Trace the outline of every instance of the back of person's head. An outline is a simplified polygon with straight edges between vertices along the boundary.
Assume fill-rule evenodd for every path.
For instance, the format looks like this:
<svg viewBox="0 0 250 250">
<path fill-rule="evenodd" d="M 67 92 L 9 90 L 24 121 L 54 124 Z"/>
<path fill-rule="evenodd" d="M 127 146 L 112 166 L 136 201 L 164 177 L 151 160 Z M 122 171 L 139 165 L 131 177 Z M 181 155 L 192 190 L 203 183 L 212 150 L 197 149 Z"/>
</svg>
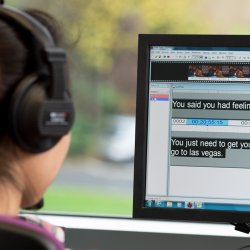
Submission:
<svg viewBox="0 0 250 250">
<path fill-rule="evenodd" d="M 47 91 L 51 82 L 62 76 L 65 72 L 60 73 L 55 76 L 43 77 L 41 81 L 37 75 L 39 81 L 28 85 L 24 92 L 28 92 L 32 89 L 29 99 L 35 99 L 43 95 L 43 99 L 33 106 L 33 102 L 22 104 L 16 103 L 16 99 L 23 99 L 16 94 L 12 96 L 17 90 L 24 79 L 37 73 L 44 62 L 40 54 L 43 49 L 41 44 L 37 43 L 36 37 L 27 30 L 7 16 L 1 14 L 0 9 L 0 112 L 2 119 L 0 126 L 0 192 L 2 200 L 2 192 L 6 192 L 6 196 L 10 195 L 14 191 L 17 196 L 17 202 L 20 207 L 30 206 L 36 202 L 41 198 L 42 194 L 55 177 L 68 149 L 69 139 L 67 132 L 70 128 L 73 122 L 73 107 L 68 93 L 62 94 L 68 96 L 59 100 L 49 100 L 47 105 Z M 62 52 L 56 47 L 62 45 L 62 34 L 58 22 L 48 14 L 38 10 L 27 10 L 22 12 L 34 20 L 47 30 L 52 37 L 56 50 L 55 54 Z M 31 128 L 27 145 L 22 142 L 23 137 L 28 137 L 26 131 L 26 135 L 16 139 L 18 132 L 22 133 L 26 122 L 33 119 L 41 109 L 45 113 L 41 115 L 41 126 L 32 130 L 45 130 L 44 135 L 36 135 L 39 131 L 34 135 Z M 58 119 L 62 119 L 61 114 L 70 113 L 70 121 L 64 120 L 59 122 L 69 123 L 67 129 L 62 132 L 55 131 L 53 135 L 43 127 L 43 123 L 48 122 L 58 122 Z M 21 123 L 23 127 L 17 129 L 12 123 L 13 119 L 24 119 Z M 11 109 L 17 110 L 20 105 L 25 105 L 23 109 L 24 115 L 18 113 L 17 118 Z M 51 116 L 55 114 L 57 120 L 44 120 L 46 115 Z M 38 90 L 38 95 L 32 98 L 33 84 Z M 52 69 L 56 64 L 52 64 L 47 67 L 49 71 L 45 73 L 50 75 Z M 36 109 L 32 111 L 42 101 L 46 102 Z M 5 206 L 12 206 L 12 201 L 8 201 Z M 45 93 L 39 94 L 41 87 Z M 10 107 L 14 103 L 16 108 Z M 30 124 L 27 126 L 28 130 L 32 124 Z M 50 83 L 45 83 L 48 78 Z M 36 119 L 39 123 L 40 116 Z M 12 120 L 8 117 L 12 116 Z M 20 198 L 18 193 L 21 193 Z"/>
</svg>

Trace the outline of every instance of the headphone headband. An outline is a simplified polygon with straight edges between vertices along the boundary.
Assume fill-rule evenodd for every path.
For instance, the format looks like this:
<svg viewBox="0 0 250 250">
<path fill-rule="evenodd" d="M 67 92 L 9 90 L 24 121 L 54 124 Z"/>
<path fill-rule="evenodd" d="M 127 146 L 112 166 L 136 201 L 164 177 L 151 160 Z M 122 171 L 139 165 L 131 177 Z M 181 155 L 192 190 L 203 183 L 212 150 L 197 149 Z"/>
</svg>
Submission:
<svg viewBox="0 0 250 250">
<path fill-rule="evenodd" d="M 12 22 L 16 24 L 31 33 L 43 46 L 44 47 L 54 47 L 55 45 L 52 37 L 50 33 L 47 28 L 34 18 L 24 12 L 12 7 L 0 5 L 0 15 L 2 18 L 6 18 L 8 22 Z"/>
<path fill-rule="evenodd" d="M 65 81 L 65 75 L 57 74 L 57 72 L 64 72 L 63 68 L 66 61 L 66 54 L 64 50 L 55 46 L 54 41 L 50 33 L 47 28 L 34 18 L 30 15 L 13 7 L 0 5 L 0 17 L 4 18 L 8 23 L 12 23 L 18 26 L 27 31 L 36 39 L 38 43 L 40 43 L 43 49 L 42 53 L 46 61 L 47 62 L 43 63 L 49 66 L 49 71 L 51 71 L 51 76 L 55 79 L 51 79 L 52 83 L 50 87 L 50 93 L 51 98 L 58 99 L 64 99 L 64 89 L 66 88 Z M 42 55 L 39 56 L 42 57 Z"/>
</svg>

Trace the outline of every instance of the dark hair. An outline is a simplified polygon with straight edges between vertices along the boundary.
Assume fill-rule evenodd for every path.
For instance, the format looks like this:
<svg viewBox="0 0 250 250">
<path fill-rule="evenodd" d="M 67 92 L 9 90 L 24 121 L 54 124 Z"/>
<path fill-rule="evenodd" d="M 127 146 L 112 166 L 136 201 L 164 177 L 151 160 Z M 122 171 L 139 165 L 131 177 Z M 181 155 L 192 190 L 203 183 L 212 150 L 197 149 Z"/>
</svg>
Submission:
<svg viewBox="0 0 250 250">
<path fill-rule="evenodd" d="M 33 60 L 34 54 L 32 50 L 31 39 L 30 35 L 25 32 L 25 30 L 18 28 L 0 18 L 0 113 L 2 120 L 7 119 L 8 113 L 8 107 L 11 94 L 19 81 L 34 70 L 33 65 Z M 0 127 L 0 179 L 11 179 L 18 186 L 13 177 L 14 174 L 10 166 L 12 163 L 14 156 L 16 156 L 15 151 L 16 146 L 9 137 L 7 133 L 7 122 L 1 122 Z M 55 44 L 60 46 L 62 42 L 62 36 L 59 25 L 55 19 L 48 14 L 38 10 L 26 10 L 25 12 L 32 16 L 48 29 L 54 39 Z"/>
</svg>

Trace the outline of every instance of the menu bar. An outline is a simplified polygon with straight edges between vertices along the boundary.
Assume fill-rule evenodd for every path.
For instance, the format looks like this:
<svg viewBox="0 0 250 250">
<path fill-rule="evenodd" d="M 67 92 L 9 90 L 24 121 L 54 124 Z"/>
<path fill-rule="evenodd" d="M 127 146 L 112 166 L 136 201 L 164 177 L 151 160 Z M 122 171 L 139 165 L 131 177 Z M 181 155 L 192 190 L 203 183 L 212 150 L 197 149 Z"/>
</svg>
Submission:
<svg viewBox="0 0 250 250">
<path fill-rule="evenodd" d="M 174 61 L 221 61 L 226 62 L 226 61 L 230 62 L 234 61 L 241 62 L 250 62 L 250 51 L 213 51 L 181 50 L 161 50 L 153 49 L 150 54 L 150 58 L 151 60 Z"/>
</svg>

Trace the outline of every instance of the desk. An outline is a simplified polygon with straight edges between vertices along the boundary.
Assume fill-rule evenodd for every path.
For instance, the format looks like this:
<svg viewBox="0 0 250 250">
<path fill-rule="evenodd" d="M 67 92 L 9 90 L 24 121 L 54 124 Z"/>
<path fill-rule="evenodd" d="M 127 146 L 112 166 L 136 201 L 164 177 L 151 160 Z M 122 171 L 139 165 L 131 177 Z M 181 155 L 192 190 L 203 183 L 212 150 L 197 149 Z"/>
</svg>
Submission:
<svg viewBox="0 0 250 250">
<path fill-rule="evenodd" d="M 115 218 L 72 216 L 46 215 L 42 215 L 41 218 L 59 226 L 66 227 L 66 245 L 71 248 L 80 249 L 121 250 L 164 250 L 162 249 L 178 250 L 182 249 L 189 250 L 236 250 L 245 245 L 250 243 L 250 235 L 235 231 L 233 226 L 229 224 L 201 223 L 175 222 L 170 222 L 150 220 L 137 220 L 130 218 Z"/>
</svg>

